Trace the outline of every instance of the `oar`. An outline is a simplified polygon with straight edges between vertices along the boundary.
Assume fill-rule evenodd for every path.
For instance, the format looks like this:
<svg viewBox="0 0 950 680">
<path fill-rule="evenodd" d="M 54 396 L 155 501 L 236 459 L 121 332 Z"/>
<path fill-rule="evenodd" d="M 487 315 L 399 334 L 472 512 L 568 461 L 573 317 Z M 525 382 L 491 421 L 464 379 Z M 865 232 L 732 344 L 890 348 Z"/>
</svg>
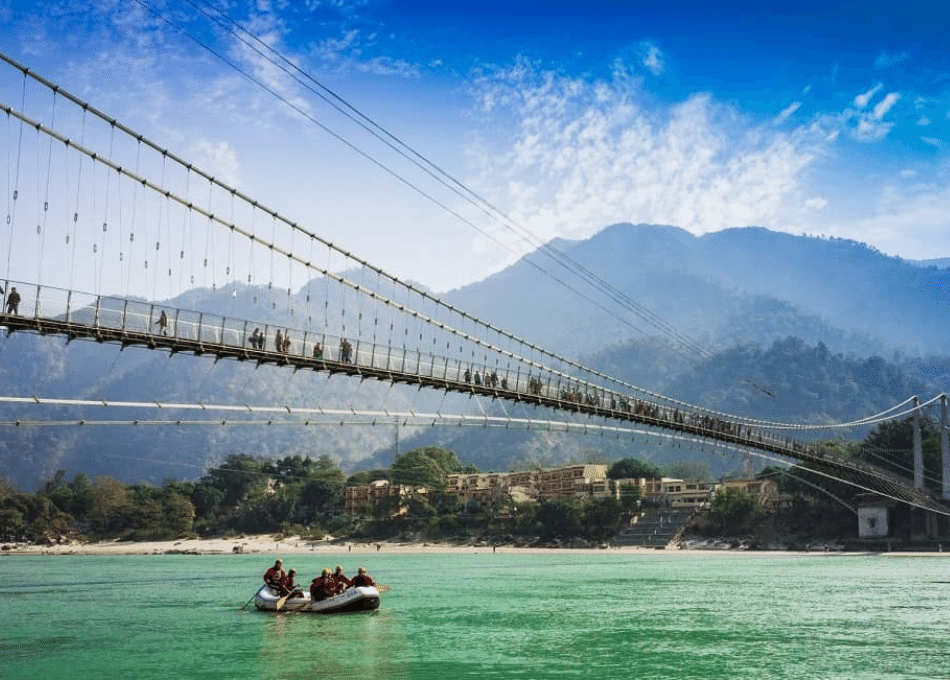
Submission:
<svg viewBox="0 0 950 680">
<path fill-rule="evenodd" d="M 392 586 L 387 584 L 381 584 L 374 587 L 378 590 L 377 591 L 381 593 L 385 592 L 389 592 L 392 590 Z"/>
<path fill-rule="evenodd" d="M 255 594 L 243 605 L 238 609 L 242 611 L 246 609 L 250 603 L 254 600 L 257 595 L 256 591 Z"/>
<path fill-rule="evenodd" d="M 278 599 L 276 603 L 275 608 L 279 612 L 283 606 L 286 602 L 288 598 L 290 598 L 293 594 L 297 592 L 301 592 L 299 588 L 294 588 L 291 592 L 284 596 Z"/>
<path fill-rule="evenodd" d="M 283 606 L 290 595 L 289 593 L 283 596 L 277 600 L 275 607 L 276 611 L 280 611 Z"/>
</svg>

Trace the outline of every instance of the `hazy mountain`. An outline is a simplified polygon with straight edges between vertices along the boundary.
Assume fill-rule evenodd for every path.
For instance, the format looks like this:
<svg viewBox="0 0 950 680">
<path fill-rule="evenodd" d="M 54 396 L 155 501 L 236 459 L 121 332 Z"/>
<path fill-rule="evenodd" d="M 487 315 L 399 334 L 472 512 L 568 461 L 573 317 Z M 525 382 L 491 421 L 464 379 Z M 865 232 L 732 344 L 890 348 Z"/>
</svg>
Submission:
<svg viewBox="0 0 950 680">
<path fill-rule="evenodd" d="M 910 262 L 918 266 L 925 267 L 932 267 L 942 269 L 950 268 L 950 257 L 946 258 L 942 258 L 922 260 L 910 260 Z"/>
<path fill-rule="evenodd" d="M 950 316 L 945 312 L 950 272 L 889 257 L 855 242 L 791 236 L 756 228 L 730 230 L 698 237 L 673 227 L 615 225 L 584 241 L 555 241 L 549 255 L 540 250 L 499 273 L 443 296 L 451 303 L 556 352 L 646 388 L 728 412 L 780 420 L 816 422 L 868 415 L 921 390 L 936 390 L 950 372 L 950 349 Z M 332 455 L 348 468 L 390 464 L 395 451 L 395 426 L 345 427 L 271 425 L 159 426 L 146 423 L 196 415 L 167 409 L 157 411 L 34 407 L 0 403 L 0 420 L 21 422 L 5 426 L 0 441 L 0 474 L 28 490 L 60 468 L 157 483 L 168 477 L 194 478 L 231 453 Z M 524 406 L 476 404 L 466 398 L 279 367 L 146 350 L 18 333 L 0 339 L 0 393 L 10 395 L 173 403 L 244 404 L 336 408 L 352 406 L 414 412 L 492 409 L 520 415 Z M 692 453 L 624 437 L 589 437 L 500 429 L 440 429 L 415 432 L 400 427 L 400 449 L 436 442 L 455 449 L 461 459 L 488 470 L 630 454 L 663 463 Z M 335 289 L 324 279 L 315 279 L 296 292 L 236 284 L 214 290 L 196 289 L 168 302 L 172 306 L 285 327 L 347 328 L 347 316 L 364 313 L 353 292 Z M 31 419 L 141 420 L 140 425 L 29 426 Z M 385 307 L 372 309 L 382 342 L 393 320 Z M 609 294 L 583 287 L 576 275 L 609 282 Z M 372 273 L 351 272 L 349 277 L 370 288 L 377 281 Z M 235 420 L 239 417 L 210 412 L 201 418 Z M 722 461 L 713 467 L 734 467 L 734 461 Z"/>
<path fill-rule="evenodd" d="M 921 355 L 950 353 L 950 313 L 950 270 L 920 267 L 852 241 L 793 236 L 757 228 L 732 229 L 697 237 L 675 227 L 617 224 L 581 242 L 556 241 L 551 244 L 561 254 L 552 259 L 541 252 L 532 253 L 508 269 L 446 295 L 459 306 L 550 347 L 575 355 L 593 352 L 631 337 L 665 335 L 644 319 L 654 314 L 707 350 L 716 350 L 742 342 L 766 343 L 793 334 L 811 343 L 824 342 L 832 349 L 868 355 L 895 352 Z M 615 293 L 608 296 L 583 285 L 571 270 L 608 282 Z M 553 277 L 570 282 L 578 293 L 563 288 Z M 638 309 L 623 311 L 622 300 L 634 301 Z"/>
</svg>

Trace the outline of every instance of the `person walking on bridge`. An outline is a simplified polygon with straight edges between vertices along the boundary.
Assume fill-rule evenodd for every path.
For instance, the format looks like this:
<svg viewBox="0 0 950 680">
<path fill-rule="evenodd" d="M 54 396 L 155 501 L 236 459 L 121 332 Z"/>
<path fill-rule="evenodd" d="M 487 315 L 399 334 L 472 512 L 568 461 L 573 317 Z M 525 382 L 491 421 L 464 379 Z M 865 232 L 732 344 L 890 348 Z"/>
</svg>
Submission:
<svg viewBox="0 0 950 680">
<path fill-rule="evenodd" d="M 162 309 L 159 319 L 154 324 L 158 325 L 162 336 L 166 336 L 167 334 L 168 318 L 166 312 Z"/>
<path fill-rule="evenodd" d="M 12 287 L 7 299 L 7 313 L 17 315 L 18 313 L 18 306 L 21 300 L 19 293 L 17 291 L 16 287 Z"/>
</svg>

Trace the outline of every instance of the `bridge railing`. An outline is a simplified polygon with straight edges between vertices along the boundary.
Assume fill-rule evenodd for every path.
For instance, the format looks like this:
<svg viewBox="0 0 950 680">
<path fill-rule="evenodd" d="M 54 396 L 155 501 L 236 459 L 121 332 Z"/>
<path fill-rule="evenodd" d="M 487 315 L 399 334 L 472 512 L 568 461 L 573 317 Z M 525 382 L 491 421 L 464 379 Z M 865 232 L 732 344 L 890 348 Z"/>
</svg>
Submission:
<svg viewBox="0 0 950 680">
<path fill-rule="evenodd" d="M 195 343 L 256 350 L 267 354 L 312 359 L 422 377 L 434 380 L 503 390 L 526 395 L 622 412 L 631 410 L 636 398 L 553 373 L 546 375 L 535 368 L 507 360 L 505 365 L 492 365 L 435 354 L 423 353 L 420 349 L 369 340 L 360 337 L 348 338 L 331 333 L 289 328 L 281 324 L 255 322 L 194 310 L 181 309 L 171 305 L 5 280 L 3 287 L 3 311 L 36 318 L 56 320 L 94 331 L 105 330 L 140 337 L 166 337 Z M 17 309 L 9 308 L 10 294 L 15 287 L 19 298 Z M 656 417 L 673 416 L 671 411 Z"/>
<path fill-rule="evenodd" d="M 10 315 L 31 317 L 41 330 L 44 322 L 55 321 L 87 332 L 108 331 L 137 342 L 160 337 L 204 345 L 252 350 L 259 359 L 297 357 L 324 364 L 352 365 L 357 372 L 365 368 L 457 384 L 468 384 L 475 388 L 497 389 L 531 398 L 555 400 L 563 407 L 588 406 L 605 415 L 636 413 L 642 421 L 662 426 L 689 425 L 695 433 L 727 434 L 735 438 L 795 451 L 815 460 L 827 459 L 828 453 L 745 425 L 711 418 L 700 413 L 687 413 L 553 373 L 547 374 L 519 363 L 492 366 L 436 354 L 423 353 L 420 349 L 368 340 L 359 336 L 352 338 L 312 330 L 292 329 L 281 324 L 263 323 L 149 302 L 6 280 L 1 283 L 0 325 Z M 854 461 L 852 467 L 871 472 L 875 467 Z"/>
</svg>

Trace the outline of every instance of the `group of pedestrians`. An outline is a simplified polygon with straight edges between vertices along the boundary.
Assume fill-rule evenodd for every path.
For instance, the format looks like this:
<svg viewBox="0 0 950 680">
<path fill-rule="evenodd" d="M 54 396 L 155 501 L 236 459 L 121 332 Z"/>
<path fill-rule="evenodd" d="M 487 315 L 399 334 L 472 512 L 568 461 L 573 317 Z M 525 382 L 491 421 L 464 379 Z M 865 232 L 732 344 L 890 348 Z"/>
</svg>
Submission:
<svg viewBox="0 0 950 680">
<path fill-rule="evenodd" d="M 376 586 L 375 582 L 367 573 L 364 567 L 359 567 L 357 574 L 351 579 L 346 576 L 341 565 L 337 565 L 334 572 L 325 567 L 319 576 L 313 579 L 310 585 L 309 590 L 312 601 L 320 601 L 342 593 L 349 588 L 365 586 Z M 284 573 L 282 559 L 277 559 L 273 567 L 269 568 L 264 575 L 264 581 L 283 597 L 294 598 L 304 598 L 304 593 L 295 582 L 296 570 L 292 568 Z"/>
</svg>

